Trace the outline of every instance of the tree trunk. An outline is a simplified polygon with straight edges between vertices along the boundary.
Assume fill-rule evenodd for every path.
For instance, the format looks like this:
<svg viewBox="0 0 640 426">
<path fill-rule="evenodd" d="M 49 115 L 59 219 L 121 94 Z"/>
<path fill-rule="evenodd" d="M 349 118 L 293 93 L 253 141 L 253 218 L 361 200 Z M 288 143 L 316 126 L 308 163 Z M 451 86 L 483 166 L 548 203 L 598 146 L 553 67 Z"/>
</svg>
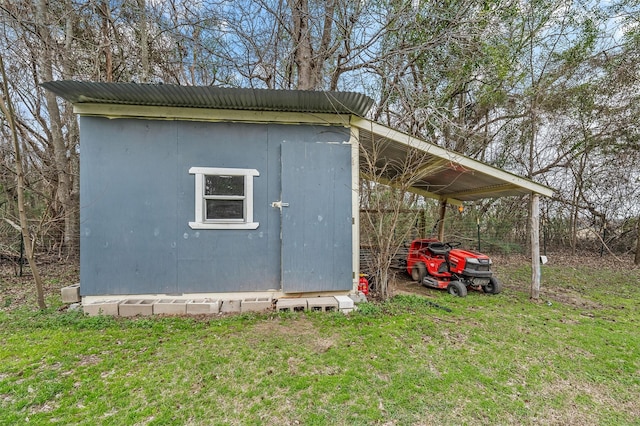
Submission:
<svg viewBox="0 0 640 426">
<path fill-rule="evenodd" d="M 53 148 L 54 163 L 57 177 L 57 185 L 56 196 L 62 205 L 64 221 L 64 245 L 66 255 L 75 255 L 77 248 L 76 244 L 77 228 L 72 225 L 76 222 L 71 215 L 77 214 L 77 210 L 72 202 L 69 163 L 66 145 L 62 129 L 62 120 L 55 94 L 50 91 L 44 91 L 51 135 L 51 144 Z M 38 64 L 42 81 L 53 81 L 53 63 L 52 54 L 54 49 L 49 32 L 47 11 L 48 6 L 46 0 L 38 0 L 36 16 L 37 30 L 43 46 L 39 53 Z"/>
<path fill-rule="evenodd" d="M 103 0 L 100 5 L 100 10 L 102 14 L 102 26 L 101 30 L 102 36 L 102 43 L 105 59 L 105 79 L 108 83 L 113 81 L 113 57 L 111 49 L 111 42 L 109 34 L 110 14 L 109 2 Z"/>
<path fill-rule="evenodd" d="M 636 265 L 640 265 L 640 217 L 638 218 L 637 227 L 637 238 L 635 254 L 634 263 Z"/>
<path fill-rule="evenodd" d="M 293 34 L 295 46 L 294 59 L 298 72 L 298 78 L 297 89 L 302 90 L 313 90 L 315 87 L 313 65 L 313 50 L 309 25 L 309 9 L 307 0 L 288 0 L 292 14 L 293 26 Z"/>
<path fill-rule="evenodd" d="M 2 55 L 0 55 L 0 72 L 2 76 L 2 82 L 3 90 L 6 100 L 0 103 L 0 107 L 9 124 L 13 146 L 15 158 L 17 185 L 18 207 L 21 231 L 27 257 L 34 279 L 36 290 L 37 305 L 41 309 L 46 309 L 46 305 L 44 295 L 43 285 L 34 256 L 34 242 L 30 235 L 25 207 L 24 192 L 24 172 L 22 162 L 21 151 L 15 124 L 13 107 L 10 99 L 5 69 Z"/>
<path fill-rule="evenodd" d="M 149 80 L 150 68 L 148 37 L 149 38 L 147 26 L 146 0 L 137 0 L 138 11 L 139 15 L 140 50 L 142 71 L 141 74 L 141 82 L 146 84 Z"/>
<path fill-rule="evenodd" d="M 444 200 L 440 202 L 439 210 L 438 229 L 438 240 L 440 241 L 444 241 L 445 226 L 446 208 L 447 204 L 447 200 Z"/>
</svg>

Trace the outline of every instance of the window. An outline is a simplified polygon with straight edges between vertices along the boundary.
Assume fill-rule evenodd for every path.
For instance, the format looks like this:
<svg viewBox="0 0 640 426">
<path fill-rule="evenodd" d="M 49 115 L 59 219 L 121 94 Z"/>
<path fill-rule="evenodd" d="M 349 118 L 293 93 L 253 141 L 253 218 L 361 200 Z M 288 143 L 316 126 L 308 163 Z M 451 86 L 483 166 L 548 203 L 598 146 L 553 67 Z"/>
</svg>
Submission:
<svg viewBox="0 0 640 426">
<path fill-rule="evenodd" d="M 256 169 L 213 168 L 199 167 L 191 167 L 188 172 L 195 175 L 195 222 L 189 222 L 189 226 L 193 229 L 256 229 L 259 223 L 253 221 L 253 178 L 260 175 Z"/>
</svg>

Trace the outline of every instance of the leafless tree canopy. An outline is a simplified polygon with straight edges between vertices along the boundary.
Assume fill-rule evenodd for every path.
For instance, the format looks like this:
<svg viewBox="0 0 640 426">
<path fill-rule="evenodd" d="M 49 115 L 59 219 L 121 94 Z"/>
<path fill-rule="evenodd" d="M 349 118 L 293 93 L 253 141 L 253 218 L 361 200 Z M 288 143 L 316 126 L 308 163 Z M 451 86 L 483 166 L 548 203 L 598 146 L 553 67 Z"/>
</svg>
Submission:
<svg viewBox="0 0 640 426">
<path fill-rule="evenodd" d="M 37 86 L 43 81 L 64 79 L 287 89 L 360 91 L 377 101 L 370 118 L 558 189 L 555 197 L 542 203 L 543 234 L 550 247 L 606 249 L 638 258 L 638 219 L 640 215 L 640 141 L 639 137 L 640 7 L 636 1 L 587 2 L 489 1 L 454 0 L 441 2 L 417 0 L 182 0 L 156 1 L 1 0 L 0 53 L 6 66 L 8 94 L 15 108 L 16 133 L 22 148 L 27 215 L 39 252 L 72 259 L 77 255 L 79 226 L 78 123 L 69 105 Z M 504 199 L 475 203 L 458 216 L 473 222 L 481 218 L 484 235 L 516 245 L 526 245 L 526 207 L 521 200 Z M 0 215 L 17 222 L 16 163 L 7 116 L 1 118 Z M 428 200 L 404 195 L 411 168 L 385 195 L 379 186 L 373 200 L 413 208 L 431 208 Z M 18 235 L 4 220 L 0 226 L 0 255 L 15 255 Z M 363 203 L 372 203 L 372 192 L 364 191 Z M 376 170 L 363 170 L 374 177 Z"/>
</svg>

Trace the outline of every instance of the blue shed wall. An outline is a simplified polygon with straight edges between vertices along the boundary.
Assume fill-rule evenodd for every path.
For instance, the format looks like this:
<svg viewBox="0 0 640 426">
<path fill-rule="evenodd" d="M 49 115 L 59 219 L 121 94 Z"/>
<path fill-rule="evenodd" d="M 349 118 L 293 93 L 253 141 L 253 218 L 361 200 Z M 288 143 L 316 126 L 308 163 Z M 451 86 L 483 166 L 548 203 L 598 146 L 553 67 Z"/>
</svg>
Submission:
<svg viewBox="0 0 640 426">
<path fill-rule="evenodd" d="M 217 123 L 131 119 L 111 119 L 81 116 L 81 295 L 134 294 L 220 292 L 276 290 L 281 289 L 281 270 L 280 211 L 270 205 L 281 197 L 281 143 L 344 142 L 349 140 L 348 129 L 338 127 L 265 124 Z M 196 230 L 189 227 L 188 222 L 194 220 L 194 176 L 188 173 L 190 167 L 220 167 L 257 169 L 261 175 L 254 178 L 254 220 L 261 224 L 254 230 Z M 341 272 L 334 280 L 351 280 Z M 343 260 L 351 271 L 351 256 Z M 351 233 L 344 236 L 351 248 Z M 343 206 L 351 214 L 351 204 Z M 342 264 L 336 271 L 345 271 Z"/>
</svg>

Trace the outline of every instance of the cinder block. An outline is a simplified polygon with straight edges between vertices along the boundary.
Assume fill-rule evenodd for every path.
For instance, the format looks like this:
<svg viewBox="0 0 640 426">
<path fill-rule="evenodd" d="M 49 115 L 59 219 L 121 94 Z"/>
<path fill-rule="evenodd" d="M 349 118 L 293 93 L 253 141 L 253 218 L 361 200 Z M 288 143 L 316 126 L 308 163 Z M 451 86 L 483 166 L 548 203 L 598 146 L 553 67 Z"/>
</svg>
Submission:
<svg viewBox="0 0 640 426">
<path fill-rule="evenodd" d="M 123 317 L 131 317 L 139 315 L 143 316 L 147 316 L 152 315 L 153 311 L 153 300 L 128 299 L 122 302 L 119 306 L 119 315 Z"/>
<path fill-rule="evenodd" d="M 182 315 L 186 314 L 186 301 L 181 300 L 162 299 L 157 301 L 153 304 L 153 314 L 178 315 Z"/>
<path fill-rule="evenodd" d="M 335 299 L 338 303 L 338 308 L 342 311 L 346 310 L 347 309 L 351 309 L 351 311 L 354 307 L 354 301 L 348 296 L 334 296 Z"/>
<path fill-rule="evenodd" d="M 186 313 L 194 315 L 203 314 L 215 314 L 219 313 L 220 309 L 220 303 L 218 300 L 208 299 L 197 299 L 193 300 L 189 300 L 186 304 Z"/>
<path fill-rule="evenodd" d="M 104 301 L 96 302 L 84 305 L 82 307 L 84 313 L 90 316 L 104 315 L 113 316 L 117 316 L 119 313 L 119 307 L 120 301 L 113 301 Z"/>
<path fill-rule="evenodd" d="M 237 313 L 241 312 L 241 300 L 223 300 L 220 307 L 220 312 L 223 313 Z"/>
<path fill-rule="evenodd" d="M 241 312 L 261 312 L 270 310 L 272 307 L 272 299 L 264 297 L 266 298 L 256 298 L 246 299 L 242 300 L 240 307 L 241 307 Z"/>
<path fill-rule="evenodd" d="M 365 294 L 361 292 L 358 292 L 354 294 L 349 294 L 348 297 L 349 297 L 353 300 L 355 304 L 361 303 L 365 303 L 367 302 L 367 298 Z"/>
<path fill-rule="evenodd" d="M 61 288 L 61 295 L 63 303 L 76 303 L 81 301 L 80 292 L 80 284 L 74 284 L 69 286 Z"/>
<path fill-rule="evenodd" d="M 308 305 L 308 309 L 311 311 L 333 311 L 338 310 L 339 305 L 334 297 L 318 297 L 312 298 L 307 299 Z"/>
<path fill-rule="evenodd" d="M 291 311 L 303 311 L 307 309 L 308 303 L 306 298 L 295 298 L 290 299 L 278 299 L 276 305 L 276 309 L 278 312 Z"/>
</svg>

